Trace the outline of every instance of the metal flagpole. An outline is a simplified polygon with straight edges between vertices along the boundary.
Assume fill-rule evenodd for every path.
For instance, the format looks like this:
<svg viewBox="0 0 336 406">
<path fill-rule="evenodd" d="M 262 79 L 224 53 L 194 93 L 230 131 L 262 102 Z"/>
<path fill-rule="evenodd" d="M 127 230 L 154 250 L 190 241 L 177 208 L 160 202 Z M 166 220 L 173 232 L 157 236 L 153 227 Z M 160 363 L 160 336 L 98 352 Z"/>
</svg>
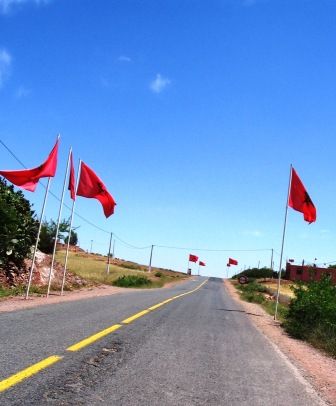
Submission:
<svg viewBox="0 0 336 406">
<path fill-rule="evenodd" d="M 111 251 L 111 247 L 113 234 L 111 231 L 110 236 L 109 246 L 108 255 L 107 264 L 106 273 L 109 274 L 110 270 L 110 261 Z"/>
<path fill-rule="evenodd" d="M 40 217 L 39 226 L 35 245 L 34 250 L 31 267 L 30 270 L 29 278 L 27 287 L 25 299 L 28 299 L 29 295 L 29 292 L 32 280 L 32 277 L 34 269 L 37 250 L 39 241 L 42 224 L 48 194 L 50 186 L 51 178 L 49 176 L 48 180 L 45 194 L 43 203 L 42 210 Z"/>
<path fill-rule="evenodd" d="M 198 277 L 200 274 L 200 264 L 198 264 Z"/>
<path fill-rule="evenodd" d="M 282 243 L 281 250 L 279 267 L 278 280 L 277 288 L 276 303 L 274 318 L 276 321 L 278 308 L 279 300 L 280 289 L 281 277 L 282 261 L 284 245 L 285 236 L 286 230 L 288 207 L 289 196 L 291 184 L 292 170 L 292 163 L 290 166 L 290 171 L 288 189 L 286 204 L 285 217 L 283 230 Z"/>
<path fill-rule="evenodd" d="M 153 249 L 154 245 L 151 245 L 150 259 L 148 269 L 149 274 L 151 272 L 152 264 L 152 259 Z"/>
<path fill-rule="evenodd" d="M 68 158 L 64 180 L 61 198 L 58 217 L 54 244 L 53 250 L 52 259 L 49 272 L 48 283 L 47 298 L 49 297 L 51 284 L 51 279 L 54 266 L 56 250 L 58 237 L 59 229 L 61 218 L 62 211 L 64 198 L 66 184 L 68 173 L 70 160 L 72 149 L 73 148 L 70 148 Z"/>
<path fill-rule="evenodd" d="M 188 276 L 189 274 L 190 260 L 189 261 L 188 259 L 188 265 L 187 272 Z M 190 274 L 191 274 L 191 273 L 190 272 Z"/>
<path fill-rule="evenodd" d="M 61 289 L 61 295 L 63 295 L 67 266 L 69 250 L 70 241 L 72 229 L 74 213 L 75 209 L 76 196 L 78 185 L 80 172 L 81 160 L 79 160 L 76 183 L 75 192 L 75 200 L 73 200 L 71 215 L 69 231 L 68 238 L 64 267 L 62 284 Z"/>
</svg>

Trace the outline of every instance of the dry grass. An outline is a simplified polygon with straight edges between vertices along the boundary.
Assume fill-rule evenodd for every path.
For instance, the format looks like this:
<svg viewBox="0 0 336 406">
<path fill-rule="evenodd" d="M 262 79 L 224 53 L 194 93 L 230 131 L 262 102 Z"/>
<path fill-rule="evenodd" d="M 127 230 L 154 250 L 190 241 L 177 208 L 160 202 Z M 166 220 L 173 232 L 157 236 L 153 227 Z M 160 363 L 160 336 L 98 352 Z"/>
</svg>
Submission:
<svg viewBox="0 0 336 406">
<path fill-rule="evenodd" d="M 150 274 L 144 270 L 147 268 L 145 266 L 126 261 L 114 260 L 110 265 L 110 270 L 109 274 L 106 273 L 107 263 L 107 257 L 87 254 L 70 252 L 68 259 L 68 270 L 78 275 L 87 280 L 97 283 L 111 285 L 115 280 L 124 275 L 132 275 L 145 276 L 152 281 L 151 287 L 162 287 L 167 283 L 187 278 L 185 274 L 162 269 L 152 268 L 152 272 Z M 56 260 L 64 266 L 65 251 L 58 251 L 56 255 Z M 160 271 L 162 275 L 161 277 L 156 277 L 154 273 Z"/>
<path fill-rule="evenodd" d="M 291 289 L 291 286 L 295 285 L 293 283 L 289 283 L 286 281 L 281 281 L 280 288 L 280 294 L 282 294 L 291 298 L 295 297 L 294 293 Z M 259 281 L 261 284 L 270 290 L 275 293 L 277 290 L 277 281 L 266 281 L 268 282 Z"/>
</svg>

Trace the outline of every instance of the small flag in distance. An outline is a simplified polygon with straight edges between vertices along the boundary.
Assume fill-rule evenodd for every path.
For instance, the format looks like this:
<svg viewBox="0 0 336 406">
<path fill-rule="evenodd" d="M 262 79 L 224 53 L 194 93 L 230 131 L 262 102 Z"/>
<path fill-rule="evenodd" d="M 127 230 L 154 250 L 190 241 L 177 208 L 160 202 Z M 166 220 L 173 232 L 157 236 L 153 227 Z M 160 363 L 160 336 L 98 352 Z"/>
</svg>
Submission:
<svg viewBox="0 0 336 406">
<path fill-rule="evenodd" d="M 238 265 L 238 261 L 234 259 L 230 258 L 229 257 L 229 262 L 227 262 L 231 265 Z"/>
<path fill-rule="evenodd" d="M 195 262 L 195 264 L 198 260 L 198 256 L 191 254 L 189 254 L 189 261 L 191 262 Z"/>
<path fill-rule="evenodd" d="M 201 261 L 199 261 L 199 265 L 202 266 L 206 266 L 205 262 Z"/>
</svg>

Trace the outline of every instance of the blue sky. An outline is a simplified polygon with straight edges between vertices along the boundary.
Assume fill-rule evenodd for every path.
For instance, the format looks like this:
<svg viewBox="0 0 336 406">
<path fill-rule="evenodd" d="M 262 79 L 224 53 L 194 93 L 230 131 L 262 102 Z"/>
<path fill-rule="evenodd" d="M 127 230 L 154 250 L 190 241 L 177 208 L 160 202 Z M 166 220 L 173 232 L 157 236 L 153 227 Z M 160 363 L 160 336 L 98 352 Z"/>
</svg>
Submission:
<svg viewBox="0 0 336 406">
<path fill-rule="evenodd" d="M 237 258 L 240 266 L 270 265 L 270 251 L 237 252 L 233 250 L 273 248 L 279 253 L 288 180 L 289 164 L 293 164 L 317 207 L 318 218 L 316 224 L 306 225 L 300 213 L 289 210 L 285 255 L 294 259 L 321 262 L 336 261 L 336 184 L 333 166 L 335 151 L 336 2 L 331 0 L 132 0 L 45 0 L 0 0 L 0 137 L 29 168 L 40 164 L 52 147 L 57 133 L 62 134 L 58 174 L 52 182 L 52 191 L 60 196 L 68 150 L 72 145 L 76 159 L 81 158 L 101 177 L 117 202 L 115 215 L 106 220 L 97 201 L 78 199 L 78 212 L 103 229 L 113 231 L 124 240 L 137 246 L 160 245 L 232 250 L 227 252 L 196 252 L 209 265 L 203 271 L 210 275 L 223 276 L 228 255 Z M 93 239 L 93 251 L 107 253 L 108 235 L 75 218 L 81 245 L 87 249 Z M 188 251 L 154 248 L 153 265 L 185 270 Z M 136 250 L 116 240 L 116 256 L 148 263 L 149 249 Z M 19 169 L 18 164 L 0 145 L 0 169 Z M 25 193 L 39 214 L 44 190 L 39 186 L 36 193 Z M 57 218 L 58 202 L 50 196 L 46 216 Z M 64 218 L 70 214 L 64 209 Z"/>
</svg>

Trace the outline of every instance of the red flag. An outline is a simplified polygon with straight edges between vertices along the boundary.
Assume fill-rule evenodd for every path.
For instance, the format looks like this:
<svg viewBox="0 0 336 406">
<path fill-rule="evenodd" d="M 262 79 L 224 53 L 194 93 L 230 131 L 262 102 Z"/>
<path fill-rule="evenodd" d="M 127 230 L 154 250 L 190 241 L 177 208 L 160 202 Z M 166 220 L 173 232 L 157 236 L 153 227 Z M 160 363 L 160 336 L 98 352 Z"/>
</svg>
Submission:
<svg viewBox="0 0 336 406">
<path fill-rule="evenodd" d="M 232 265 L 238 265 L 238 261 L 234 259 L 230 258 L 229 259 L 229 264 Z"/>
<path fill-rule="evenodd" d="M 206 266 L 205 262 L 201 261 L 199 261 L 199 266 Z"/>
<path fill-rule="evenodd" d="M 311 223 L 316 221 L 316 209 L 313 203 L 302 182 L 298 176 L 294 168 L 292 168 L 291 179 L 290 192 L 289 196 L 288 205 L 297 211 L 301 212 L 304 216 L 304 220 Z"/>
<path fill-rule="evenodd" d="M 38 167 L 30 169 L 20 170 L 15 170 L 11 171 L 7 170 L 0 171 L 0 174 L 12 183 L 17 186 L 23 189 L 33 192 L 35 191 L 37 184 L 40 178 L 47 177 L 54 177 L 56 172 L 59 140 L 58 138 L 55 145 L 49 155 L 45 162 Z"/>
<path fill-rule="evenodd" d="M 92 169 L 87 166 L 84 162 L 81 162 L 81 166 L 79 182 L 77 190 L 77 195 L 82 197 L 93 198 L 99 200 L 103 207 L 104 213 L 107 218 L 114 213 L 114 208 L 116 204 L 113 198 L 107 190 L 105 186 L 99 177 L 94 173 Z"/>
<path fill-rule="evenodd" d="M 70 158 L 70 170 L 69 181 L 68 190 L 70 190 L 70 195 L 72 200 L 74 200 L 76 199 L 75 186 L 75 174 L 73 162 L 73 156 L 71 151 Z"/>
<path fill-rule="evenodd" d="M 191 262 L 195 262 L 195 264 L 198 260 L 198 256 L 191 254 L 189 256 L 189 261 Z"/>
</svg>

